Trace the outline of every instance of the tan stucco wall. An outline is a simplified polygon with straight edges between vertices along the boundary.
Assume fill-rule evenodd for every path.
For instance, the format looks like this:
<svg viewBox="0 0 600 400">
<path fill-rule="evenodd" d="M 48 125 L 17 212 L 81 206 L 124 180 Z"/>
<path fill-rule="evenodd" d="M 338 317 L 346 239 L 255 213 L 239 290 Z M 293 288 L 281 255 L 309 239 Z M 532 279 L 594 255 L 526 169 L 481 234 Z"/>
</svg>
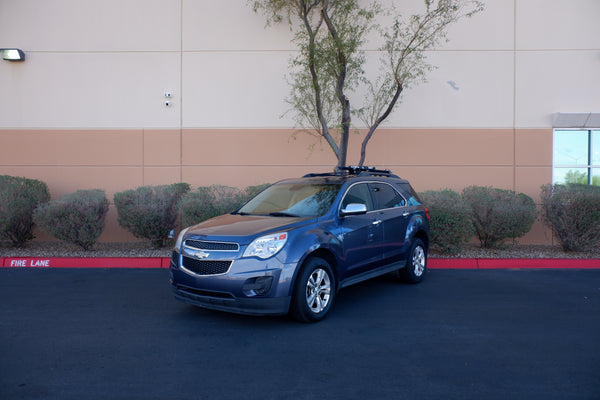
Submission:
<svg viewBox="0 0 600 400">
<path fill-rule="evenodd" d="M 265 28 L 265 17 L 253 12 L 245 0 L 223 0 L 216 2 L 189 0 L 108 0 L 83 2 L 79 0 L 21 0 L 0 2 L 0 47 L 20 47 L 28 57 L 24 63 L 12 63 L 0 60 L 0 128 L 81 129 L 192 128 L 290 128 L 294 126 L 293 116 L 284 100 L 290 91 L 285 75 L 296 50 L 289 27 L 282 25 Z M 553 112 L 600 112 L 600 59 L 597 54 L 600 49 L 600 2 L 596 0 L 553 0 L 550 7 L 547 0 L 485 0 L 486 10 L 449 28 L 448 42 L 427 53 L 428 60 L 438 68 L 428 74 L 426 83 L 407 89 L 397 110 L 390 116 L 386 126 L 397 128 L 551 128 Z M 377 74 L 380 40 L 374 33 L 365 44 L 368 74 Z M 405 16 L 423 9 L 423 0 L 382 0 L 385 5 L 395 4 Z M 164 107 L 164 92 L 172 92 L 171 107 Z M 360 107 L 361 93 L 351 98 L 353 106 Z"/>
<path fill-rule="evenodd" d="M 105 190 L 110 200 L 116 192 L 147 185 L 187 182 L 194 187 L 217 184 L 241 187 L 266 183 L 311 172 L 330 171 L 335 164 L 334 154 L 314 137 L 287 129 L 182 129 L 43 130 L 39 129 L 0 129 L 0 173 L 41 179 L 48 184 L 53 198 L 81 189 L 99 188 Z M 552 130 L 472 129 L 382 129 L 376 133 L 367 150 L 367 164 L 390 169 L 399 175 L 410 180 L 417 191 L 446 188 L 458 190 L 470 185 L 486 185 L 523 192 L 538 200 L 540 186 L 551 181 L 551 164 Z M 106 229 L 101 239 L 105 241 L 132 239 L 117 225 L 115 209 L 111 207 Z M 362 134 L 354 134 L 351 139 L 348 164 L 357 163 Z M 542 227 L 536 227 L 524 242 L 548 243 L 550 235 Z"/>
<path fill-rule="evenodd" d="M 196 186 L 216 183 L 242 187 L 316 171 L 331 170 L 336 161 L 325 144 L 303 134 L 291 139 L 295 121 L 285 100 L 290 88 L 286 79 L 290 58 L 297 53 L 289 27 L 282 25 L 265 28 L 265 17 L 253 12 L 245 0 L 198 1 L 194 0 L 108 0 L 98 1 L 62 0 L 0 1 L 0 47 L 18 47 L 25 51 L 26 62 L 0 62 L 0 173 L 40 178 L 48 183 L 53 197 L 84 188 L 102 188 L 111 198 L 115 192 L 143 185 L 184 181 Z M 427 53 L 428 60 L 438 68 L 428 74 L 426 83 L 406 89 L 400 104 L 370 144 L 367 163 L 388 168 L 412 181 L 418 191 L 449 187 L 458 190 L 473 183 L 523 191 L 537 200 L 540 185 L 551 181 L 553 113 L 600 112 L 600 25 L 596 21 L 600 11 L 599 0 L 553 0 L 550 7 L 547 0 L 485 0 L 485 11 L 448 29 L 448 42 Z M 367 74 L 376 74 L 380 40 L 374 33 L 364 45 Z M 423 9 L 423 0 L 381 0 L 384 4 L 397 6 L 405 16 Z M 113 207 L 102 240 L 131 238 L 117 226 Z M 525 241 L 549 242 L 549 233 L 538 224 Z M 360 136 L 352 136 L 349 163 L 357 163 Z M 361 91 L 351 97 L 352 105 L 360 108 Z"/>
</svg>

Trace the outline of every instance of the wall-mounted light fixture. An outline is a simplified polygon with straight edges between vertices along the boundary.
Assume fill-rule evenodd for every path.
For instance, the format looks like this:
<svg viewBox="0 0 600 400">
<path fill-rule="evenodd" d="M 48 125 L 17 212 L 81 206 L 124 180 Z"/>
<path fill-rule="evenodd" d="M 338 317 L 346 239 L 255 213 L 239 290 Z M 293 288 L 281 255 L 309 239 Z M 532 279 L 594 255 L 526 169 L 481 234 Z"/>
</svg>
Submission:
<svg viewBox="0 0 600 400">
<path fill-rule="evenodd" d="M 2 48 L 1 50 L 0 48 L 0 53 L 2 57 L 2 59 L 12 61 L 24 61 L 25 59 L 25 54 L 21 49 L 13 48 Z"/>
</svg>

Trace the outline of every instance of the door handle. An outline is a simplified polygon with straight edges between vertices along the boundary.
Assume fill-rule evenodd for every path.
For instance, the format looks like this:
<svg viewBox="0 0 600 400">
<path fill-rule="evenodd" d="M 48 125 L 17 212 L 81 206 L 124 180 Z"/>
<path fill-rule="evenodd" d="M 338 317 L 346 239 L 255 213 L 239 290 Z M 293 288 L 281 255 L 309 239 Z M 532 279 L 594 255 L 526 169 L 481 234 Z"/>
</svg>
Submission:
<svg viewBox="0 0 600 400">
<path fill-rule="evenodd" d="M 380 220 L 375 220 L 377 221 L 373 221 L 372 224 L 376 226 L 378 226 L 383 222 Z"/>
<path fill-rule="evenodd" d="M 408 216 L 410 213 L 409 212 L 405 212 L 401 215 L 404 217 Z"/>
</svg>

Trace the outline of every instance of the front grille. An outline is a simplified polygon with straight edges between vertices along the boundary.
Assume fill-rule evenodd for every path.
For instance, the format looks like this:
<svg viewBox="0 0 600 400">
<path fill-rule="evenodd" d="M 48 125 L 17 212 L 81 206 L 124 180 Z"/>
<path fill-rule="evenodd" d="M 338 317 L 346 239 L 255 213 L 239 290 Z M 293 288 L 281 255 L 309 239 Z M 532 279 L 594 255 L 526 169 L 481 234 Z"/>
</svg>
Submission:
<svg viewBox="0 0 600 400">
<path fill-rule="evenodd" d="M 210 275 L 225 274 L 229 269 L 233 261 L 228 260 L 224 261 L 216 260 L 199 260 L 194 258 L 183 256 L 183 268 L 192 272 L 199 275 Z"/>
<path fill-rule="evenodd" d="M 202 250 L 225 251 L 238 251 L 240 246 L 236 243 L 226 242 L 214 242 L 195 240 L 189 239 L 185 241 L 185 245 L 197 249 Z"/>
</svg>

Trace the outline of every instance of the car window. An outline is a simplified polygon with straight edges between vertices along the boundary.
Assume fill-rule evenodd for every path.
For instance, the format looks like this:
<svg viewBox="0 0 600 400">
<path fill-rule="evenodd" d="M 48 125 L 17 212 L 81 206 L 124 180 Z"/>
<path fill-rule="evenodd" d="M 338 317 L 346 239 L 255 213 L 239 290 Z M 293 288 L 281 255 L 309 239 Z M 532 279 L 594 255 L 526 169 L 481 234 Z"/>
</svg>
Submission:
<svg viewBox="0 0 600 400">
<path fill-rule="evenodd" d="M 407 201 L 390 185 L 383 183 L 370 183 L 369 185 L 371 189 L 375 203 L 376 209 L 386 209 L 405 206 Z"/>
<path fill-rule="evenodd" d="M 314 217 L 322 215 L 329 210 L 340 189 L 341 185 L 336 184 L 292 183 L 281 183 L 270 186 L 243 206 L 238 212 L 243 214 L 264 215 L 280 214 L 276 216 L 287 216 Z"/>
<path fill-rule="evenodd" d="M 400 187 L 406 192 L 404 193 L 410 193 L 407 203 L 408 206 L 414 206 L 422 204 L 422 202 L 419 197 L 418 195 L 412 187 L 408 184 L 405 184 Z"/>
<path fill-rule="evenodd" d="M 350 204 L 363 204 L 367 206 L 367 211 L 371 211 L 374 209 L 372 200 L 368 184 L 364 183 L 360 183 L 352 186 L 350 188 L 346 193 L 344 198 L 342 202 L 342 211 Z"/>
</svg>

